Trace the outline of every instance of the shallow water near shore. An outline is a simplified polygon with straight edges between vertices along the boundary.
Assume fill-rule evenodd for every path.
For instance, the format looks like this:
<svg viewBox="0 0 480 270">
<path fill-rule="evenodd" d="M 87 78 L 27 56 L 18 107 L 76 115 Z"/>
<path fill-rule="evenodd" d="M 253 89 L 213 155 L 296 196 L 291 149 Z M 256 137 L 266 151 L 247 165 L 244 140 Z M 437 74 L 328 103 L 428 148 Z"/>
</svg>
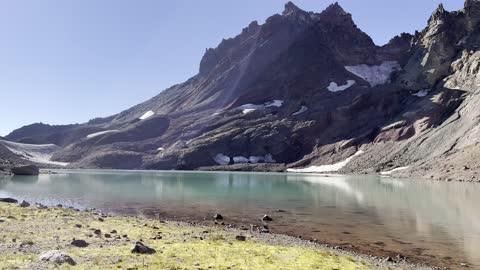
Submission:
<svg viewBox="0 0 480 270">
<path fill-rule="evenodd" d="M 221 213 L 225 218 L 224 222 L 241 225 L 262 224 L 259 218 L 266 213 L 274 219 L 269 225 L 272 232 L 304 237 L 362 252 L 386 256 L 404 255 L 416 261 L 422 261 L 440 266 L 459 266 L 464 262 L 475 268 L 480 268 L 480 212 L 477 208 L 480 204 L 480 184 L 385 178 L 374 176 L 328 176 L 270 173 L 138 171 L 60 170 L 55 173 L 31 177 L 0 177 L 0 197 L 11 197 L 52 205 L 60 204 L 82 208 L 95 208 L 120 214 L 146 214 L 185 220 L 195 220 L 209 224 L 214 213 Z"/>
</svg>

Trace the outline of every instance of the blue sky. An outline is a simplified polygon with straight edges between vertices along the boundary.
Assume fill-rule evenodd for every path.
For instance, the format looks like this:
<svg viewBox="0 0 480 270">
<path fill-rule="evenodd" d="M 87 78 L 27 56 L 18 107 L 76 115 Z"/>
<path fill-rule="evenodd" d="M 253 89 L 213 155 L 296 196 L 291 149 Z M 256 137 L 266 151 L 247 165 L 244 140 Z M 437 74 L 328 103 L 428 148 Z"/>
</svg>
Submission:
<svg viewBox="0 0 480 270">
<path fill-rule="evenodd" d="M 0 135 L 5 135 L 14 129 L 35 122 L 54 124 L 81 123 L 95 117 L 112 115 L 154 96 L 167 87 L 185 80 L 197 72 L 199 62 L 206 48 L 215 46 L 224 38 L 233 37 L 253 20 L 263 21 L 272 14 L 281 12 L 286 1 L 272 0 L 204 0 L 200 1 L 188 0 L 163 1 L 151 0 L 41 0 L 0 0 Z M 425 26 L 429 16 L 441 1 L 433 0 L 345 0 L 339 2 L 353 17 L 359 27 L 371 36 L 377 44 L 383 44 L 399 32 L 412 32 Z M 293 2 L 303 9 L 311 11 L 320 11 L 333 2 L 325 0 L 298 0 Z M 446 9 L 455 10 L 463 6 L 463 0 L 444 0 Z"/>
</svg>

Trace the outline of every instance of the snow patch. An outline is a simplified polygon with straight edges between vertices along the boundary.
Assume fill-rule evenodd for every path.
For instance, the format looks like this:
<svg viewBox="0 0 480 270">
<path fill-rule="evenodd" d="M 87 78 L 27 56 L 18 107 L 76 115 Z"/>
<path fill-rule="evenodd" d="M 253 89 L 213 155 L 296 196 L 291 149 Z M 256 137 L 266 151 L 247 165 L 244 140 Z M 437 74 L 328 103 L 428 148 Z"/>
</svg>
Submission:
<svg viewBox="0 0 480 270">
<path fill-rule="evenodd" d="M 214 159 L 218 164 L 223 165 L 228 165 L 230 162 L 230 157 L 222 154 L 220 153 L 218 154 L 214 157 Z"/>
<path fill-rule="evenodd" d="M 257 110 L 266 108 L 271 107 L 280 107 L 283 105 L 284 101 L 282 100 L 275 100 L 268 102 L 261 105 L 250 104 L 246 104 L 238 107 L 236 108 L 242 110 L 243 114 L 246 114 Z"/>
<path fill-rule="evenodd" d="M 46 144 L 42 145 L 26 144 L 12 142 L 0 140 L 0 144 L 6 147 L 10 151 L 15 154 L 20 156 L 24 159 L 32 162 L 45 164 L 49 164 L 61 166 L 65 166 L 70 163 L 51 161 L 51 156 L 52 158 L 54 152 L 58 151 L 62 148 L 54 144 Z"/>
<path fill-rule="evenodd" d="M 301 114 L 307 111 L 308 111 L 308 107 L 304 106 L 302 106 L 298 111 L 292 114 L 292 116 L 296 116 Z"/>
<path fill-rule="evenodd" d="M 360 150 L 356 152 L 356 153 L 345 160 L 331 165 L 313 166 L 302 169 L 290 169 L 286 170 L 289 172 L 304 173 L 321 173 L 332 172 L 336 172 L 343 168 L 344 167 L 352 160 L 356 157 L 364 153 L 364 151 Z"/>
<path fill-rule="evenodd" d="M 390 78 L 392 73 L 402 69 L 397 61 L 384 61 L 381 65 L 377 65 L 371 66 L 364 64 L 353 66 L 345 66 L 346 70 L 368 82 L 373 88 L 378 85 L 382 85 L 390 82 Z"/>
<path fill-rule="evenodd" d="M 160 147 L 156 150 L 159 151 L 164 151 L 166 149 L 162 147 Z"/>
<path fill-rule="evenodd" d="M 141 120 L 145 120 L 155 115 L 155 113 L 154 112 L 150 110 L 150 111 L 147 112 L 142 115 L 139 119 Z"/>
<path fill-rule="evenodd" d="M 413 95 L 413 96 L 420 97 L 420 98 L 423 97 L 427 96 L 429 93 L 430 89 L 425 89 L 421 90 L 418 92 L 414 94 Z"/>
<path fill-rule="evenodd" d="M 337 85 L 337 83 L 333 82 L 331 82 L 329 86 L 326 88 L 331 92 L 338 92 L 343 91 L 349 88 L 355 84 L 357 82 L 354 80 L 347 80 L 347 84 L 343 85 Z"/>
<path fill-rule="evenodd" d="M 381 174 L 379 175 L 390 175 L 395 172 L 409 169 L 409 167 L 399 167 L 392 170 L 379 173 Z"/>
<path fill-rule="evenodd" d="M 249 163 L 249 159 L 241 156 L 237 156 L 239 157 L 234 157 L 233 160 L 235 164 L 242 163 Z"/>
<path fill-rule="evenodd" d="M 456 46 L 464 45 L 466 44 L 469 37 L 470 36 L 465 36 L 461 38 L 456 44 Z"/>
<path fill-rule="evenodd" d="M 105 130 L 107 131 L 103 131 L 87 135 L 86 137 L 88 138 L 92 138 L 106 134 L 120 131 L 118 130 Z"/>
</svg>

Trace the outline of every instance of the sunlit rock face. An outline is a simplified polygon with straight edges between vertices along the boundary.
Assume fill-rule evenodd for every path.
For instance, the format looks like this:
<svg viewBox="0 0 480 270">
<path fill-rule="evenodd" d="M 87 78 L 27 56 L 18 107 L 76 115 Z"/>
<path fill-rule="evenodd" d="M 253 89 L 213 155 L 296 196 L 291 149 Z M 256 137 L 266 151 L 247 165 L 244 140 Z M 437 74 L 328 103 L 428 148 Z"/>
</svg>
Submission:
<svg viewBox="0 0 480 270">
<path fill-rule="evenodd" d="M 270 16 L 263 25 L 253 21 L 235 37 L 222 40 L 217 47 L 207 49 L 200 63 L 198 74 L 184 82 L 170 87 L 151 99 L 113 116 L 95 119 L 81 125 L 57 126 L 34 125 L 22 128 L 9 135 L 6 139 L 26 143 L 52 143 L 62 147 L 51 156 L 53 161 L 68 163 L 70 167 L 93 168 L 123 168 L 162 169 L 232 168 L 254 170 L 280 170 L 337 164 L 361 150 L 365 152 L 344 167 L 343 171 L 389 171 L 397 167 L 417 168 L 413 165 L 431 157 L 437 157 L 452 148 L 451 139 L 456 132 L 448 127 L 440 135 L 429 131 L 445 124 L 450 117 L 454 117 L 464 105 L 474 103 L 468 93 L 476 91 L 478 84 L 479 2 L 468 0 L 463 10 L 450 12 L 440 5 L 428 20 L 428 27 L 413 35 L 402 33 L 383 46 L 375 45 L 371 38 L 357 27 L 350 14 L 336 2 L 321 12 L 307 12 L 288 2 L 283 13 Z M 475 124 L 474 119 L 466 124 L 459 124 L 458 130 Z"/>
</svg>

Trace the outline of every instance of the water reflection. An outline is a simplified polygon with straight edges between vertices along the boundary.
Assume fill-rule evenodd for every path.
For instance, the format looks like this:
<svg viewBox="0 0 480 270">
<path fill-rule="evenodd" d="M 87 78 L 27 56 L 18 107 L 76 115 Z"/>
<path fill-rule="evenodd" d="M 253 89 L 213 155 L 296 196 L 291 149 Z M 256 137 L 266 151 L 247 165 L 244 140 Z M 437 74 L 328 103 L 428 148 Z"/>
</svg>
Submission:
<svg viewBox="0 0 480 270">
<path fill-rule="evenodd" d="M 52 205 L 59 203 L 80 207 L 106 208 L 110 210 L 153 208 L 189 213 L 188 211 L 206 215 L 218 210 L 240 218 L 250 215 L 263 213 L 275 209 L 289 210 L 275 223 L 286 227 L 294 224 L 295 228 L 312 234 L 320 228 L 333 236 L 348 229 L 353 236 L 341 236 L 348 240 L 355 238 L 368 243 L 383 241 L 402 253 L 417 252 L 419 256 L 454 257 L 480 267 L 480 216 L 478 209 L 480 202 L 480 186 L 475 184 L 434 182 L 371 177 L 322 176 L 260 173 L 224 173 L 168 172 L 61 171 L 57 174 L 41 175 L 37 177 L 0 177 L 0 197 L 11 196 Z"/>
</svg>

